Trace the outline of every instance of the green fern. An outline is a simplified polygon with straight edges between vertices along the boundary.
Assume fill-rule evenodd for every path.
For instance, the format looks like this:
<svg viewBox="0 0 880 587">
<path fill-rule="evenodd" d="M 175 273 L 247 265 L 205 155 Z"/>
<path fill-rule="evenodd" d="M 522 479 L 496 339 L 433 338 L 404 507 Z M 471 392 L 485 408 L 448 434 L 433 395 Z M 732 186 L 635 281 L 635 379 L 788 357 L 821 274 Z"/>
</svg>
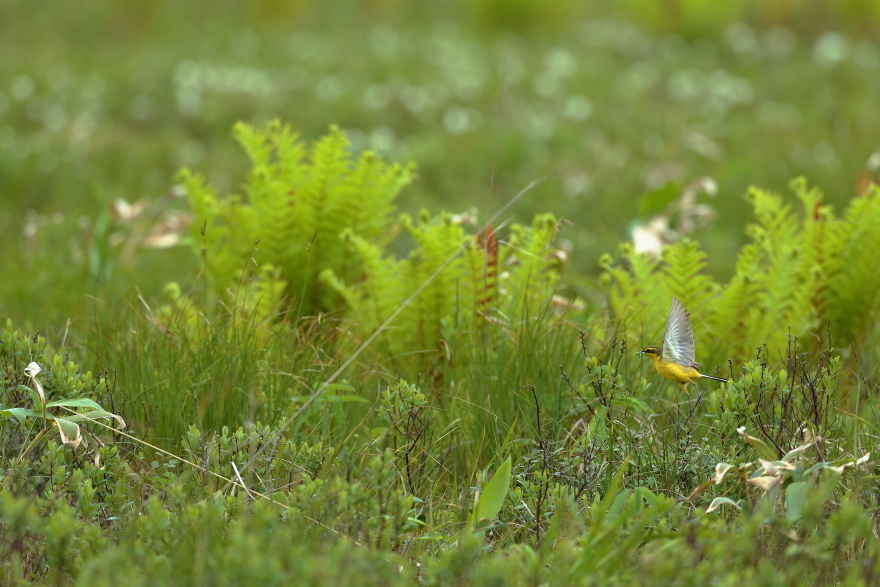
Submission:
<svg viewBox="0 0 880 587">
<path fill-rule="evenodd" d="M 759 249 L 759 262 L 751 267 L 751 278 L 761 286 L 756 297 L 757 303 L 752 315 L 745 343 L 754 347 L 765 344 L 776 351 L 785 347 L 789 331 L 797 335 L 804 334 L 815 326 L 813 298 L 817 285 L 817 274 L 809 263 L 809 255 L 801 255 L 801 226 L 789 205 L 783 204 L 781 197 L 752 188 L 746 196 L 753 204 L 759 223 L 748 228 L 748 232 Z"/>
<path fill-rule="evenodd" d="M 411 354 L 421 358 L 415 362 L 420 372 L 430 372 L 446 337 L 477 333 L 487 321 L 504 321 L 538 309 L 538 303 L 547 304 L 560 279 L 559 269 L 547 255 L 557 230 L 557 221 L 551 216 L 539 216 L 531 227 L 512 226 L 510 240 L 491 245 L 493 232 L 476 239 L 466 234 L 460 222 L 448 213 L 432 218 L 423 211 L 417 221 L 403 215 L 398 223 L 414 240 L 415 246 L 407 258 L 399 260 L 383 254 L 381 248 L 349 233 L 347 240 L 363 267 L 365 278 L 355 283 L 348 282 L 329 269 L 322 272 L 321 279 L 326 285 L 339 293 L 349 306 L 351 318 L 362 324 L 365 333 L 373 332 L 412 296 L 412 301 L 401 311 L 377 347 L 395 362 Z M 493 275 L 491 268 L 504 266 L 504 271 Z"/>
<path fill-rule="evenodd" d="M 755 243 L 744 245 L 738 257 L 734 276 L 728 286 L 723 288 L 710 302 L 711 311 L 705 314 L 705 323 L 711 336 L 708 342 L 708 356 L 718 361 L 733 357 L 746 357 L 754 350 L 749 335 L 754 318 L 761 288 L 761 284 L 757 276 L 761 251 Z"/>
<path fill-rule="evenodd" d="M 552 214 L 543 214 L 535 217 L 530 229 L 516 224 L 511 227 L 511 234 L 506 246 L 500 248 L 499 261 L 502 266 L 507 265 L 503 278 L 504 289 L 500 292 L 503 296 L 503 311 L 513 320 L 534 316 L 552 296 L 558 285 L 559 280 L 558 269 L 549 257 L 559 228 L 557 219 Z M 508 259 L 515 259 L 515 266 L 508 263 Z"/>
<path fill-rule="evenodd" d="M 697 243 L 687 239 L 664 248 L 662 258 L 665 264 L 661 270 L 666 293 L 675 296 L 684 301 L 692 308 L 702 307 L 718 288 L 711 278 L 701 273 L 707 265 L 706 256 Z"/>
<path fill-rule="evenodd" d="M 880 189 L 875 185 L 872 190 L 852 201 L 836 234 L 838 247 L 829 260 L 826 272 L 829 282 L 829 316 L 835 324 L 841 336 L 847 339 L 851 337 L 858 341 L 866 335 L 876 322 L 880 303 L 878 292 L 880 288 L 880 272 L 876 266 L 880 256 Z"/>
<path fill-rule="evenodd" d="M 240 282 L 247 288 L 255 278 L 277 298 L 277 284 L 285 283 L 284 298 L 299 299 L 305 312 L 333 309 L 338 305 L 337 291 L 324 287 L 317 277 L 322 270 L 329 268 L 346 280 L 355 281 L 363 269 L 353 261 L 341 236 L 347 230 L 370 242 L 385 243 L 390 233 L 393 199 L 414 177 L 414 166 L 389 165 L 371 151 L 355 157 L 345 134 L 336 125 L 309 149 L 287 125 L 274 121 L 259 129 L 240 122 L 234 127 L 234 134 L 252 162 L 243 195 L 222 198 L 198 176 L 184 169 L 180 175 L 194 211 L 193 234 L 194 244 L 203 254 L 207 274 L 213 289 L 237 288 Z M 272 266 L 274 271 L 252 270 L 248 260 L 252 258 L 258 268 Z"/>
<path fill-rule="evenodd" d="M 625 266 L 616 266 L 609 254 L 600 258 L 600 265 L 605 271 L 600 280 L 608 293 L 611 309 L 625 331 L 644 333 L 647 327 L 643 309 L 653 307 L 661 301 L 665 293 L 658 269 L 661 261 L 651 256 L 638 254 L 628 242 L 619 247 Z"/>
<path fill-rule="evenodd" d="M 710 278 L 700 273 L 706 265 L 705 255 L 695 242 L 686 240 L 666 247 L 661 259 L 637 253 L 629 243 L 621 245 L 620 249 L 625 266 L 615 266 L 609 256 L 601 260 L 606 273 L 602 280 L 609 292 L 609 300 L 618 328 L 612 334 L 640 341 L 644 344 L 657 344 L 662 337 L 670 298 L 674 295 L 682 300 L 689 309 L 701 309 L 699 316 L 703 315 L 702 306 L 717 287 Z M 695 332 L 701 332 L 700 324 L 695 322 Z"/>
<path fill-rule="evenodd" d="M 666 305 L 671 296 L 679 297 L 691 311 L 698 352 L 714 364 L 732 357 L 740 360 L 753 356 L 758 346 L 766 346 L 772 355 L 784 349 L 790 335 L 823 341 L 822 327 L 830 320 L 834 340 L 845 345 L 851 336 L 857 340 L 871 330 L 880 310 L 880 273 L 874 269 L 880 254 L 880 193 L 877 189 L 852 201 L 842 219 L 835 219 L 832 208 L 821 205 L 822 195 L 817 189 L 808 189 L 805 180 L 794 180 L 791 186 L 803 205 L 802 218 L 780 196 L 752 187 L 745 197 L 752 204 L 757 221 L 746 228 L 752 242 L 744 246 L 739 255 L 734 276 L 723 289 L 702 273 L 708 261 L 695 243 L 684 241 L 665 247 L 661 261 L 635 253 L 629 244 L 620 248 L 625 264 L 616 266 L 608 256 L 602 258 L 603 282 L 609 290 L 609 304 L 620 326 L 620 334 L 653 341 L 661 334 Z"/>
</svg>

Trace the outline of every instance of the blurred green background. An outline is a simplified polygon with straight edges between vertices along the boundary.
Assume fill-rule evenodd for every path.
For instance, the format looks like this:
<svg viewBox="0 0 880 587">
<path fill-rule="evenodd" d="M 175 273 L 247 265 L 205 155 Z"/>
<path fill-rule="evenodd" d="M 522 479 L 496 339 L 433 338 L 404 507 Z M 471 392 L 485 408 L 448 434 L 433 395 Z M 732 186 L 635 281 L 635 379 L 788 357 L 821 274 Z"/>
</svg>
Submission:
<svg viewBox="0 0 880 587">
<path fill-rule="evenodd" d="M 168 281 L 196 282 L 200 264 L 188 246 L 147 249 L 148 237 L 164 228 L 173 233 L 185 202 L 174 188 L 175 172 L 187 165 L 204 174 L 222 192 L 238 190 L 249 164 L 229 135 L 234 121 L 262 122 L 279 116 L 312 141 L 335 122 L 346 128 L 356 149 L 375 148 L 393 161 L 416 161 L 420 177 L 398 200 L 401 210 L 461 211 L 475 206 L 483 219 L 532 180 L 544 180 L 512 209 L 513 219 L 527 223 L 536 212 L 550 211 L 572 222 L 561 237 L 572 241 L 572 282 L 590 280 L 600 256 L 628 238 L 643 195 L 672 181 L 682 185 L 707 175 L 717 182 L 716 221 L 695 234 L 712 258 L 711 271 L 722 277 L 730 272 L 752 212 L 741 196 L 750 184 L 785 191 L 790 178 L 803 175 L 826 192 L 828 202 L 840 205 L 853 196 L 867 158 L 880 147 L 880 1 L 778 0 L 721 3 L 702 0 L 597 2 L 510 0 L 411 2 L 392 0 L 318 2 L 310 0 L 118 3 L 94 0 L 79 2 L 7 0 L 0 7 L 0 312 L 29 327 L 63 329 L 68 319 L 86 319 L 138 289 L 151 301 Z M 120 198 L 147 206 L 139 217 L 110 203 Z"/>
</svg>

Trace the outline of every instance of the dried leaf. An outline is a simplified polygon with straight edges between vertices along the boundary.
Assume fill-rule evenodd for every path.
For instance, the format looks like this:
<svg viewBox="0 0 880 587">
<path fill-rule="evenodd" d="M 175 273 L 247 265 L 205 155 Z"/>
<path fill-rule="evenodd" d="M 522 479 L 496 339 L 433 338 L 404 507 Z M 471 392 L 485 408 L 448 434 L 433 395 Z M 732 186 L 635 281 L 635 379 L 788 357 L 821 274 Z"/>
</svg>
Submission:
<svg viewBox="0 0 880 587">
<path fill-rule="evenodd" d="M 62 443 L 74 449 L 78 448 L 83 439 L 78 425 L 63 418 L 55 418 L 54 420 L 58 427 Z"/>
<path fill-rule="evenodd" d="M 794 470 L 798 467 L 795 464 L 786 462 L 783 460 L 773 461 L 769 461 L 759 458 L 758 460 L 760 464 L 764 469 L 765 473 L 769 475 L 780 475 L 783 471 L 790 470 Z"/>
<path fill-rule="evenodd" d="M 716 509 L 723 504 L 731 505 L 740 511 L 742 509 L 740 505 L 734 501 L 729 498 L 725 497 L 716 497 L 711 503 L 709 507 L 706 509 L 706 513 L 710 513 Z"/>
<path fill-rule="evenodd" d="M 726 463 L 718 463 L 716 466 L 716 474 L 714 480 L 714 484 L 718 484 L 723 480 L 725 476 L 734 466 L 734 465 Z"/>
<path fill-rule="evenodd" d="M 143 242 L 143 247 L 151 249 L 167 249 L 178 245 L 181 240 L 181 235 L 178 233 L 170 232 L 158 233 L 158 232 L 149 235 Z"/>
<path fill-rule="evenodd" d="M 806 450 L 814 445 L 822 439 L 821 436 L 813 436 L 811 431 L 808 429 L 804 429 L 804 434 L 806 439 L 805 443 L 788 452 L 781 460 L 784 461 L 788 461 L 796 456 L 801 454 Z"/>
<path fill-rule="evenodd" d="M 33 378 L 42 370 L 40 366 L 35 362 L 31 362 L 25 369 L 25 375 L 31 378 Z"/>
<path fill-rule="evenodd" d="M 774 464 L 773 462 L 763 459 L 759 458 L 758 460 L 767 475 L 777 476 L 780 473 L 778 468 Z"/>
<path fill-rule="evenodd" d="M 855 461 L 851 461 L 838 466 L 828 465 L 824 468 L 833 471 L 841 475 L 847 468 L 855 466 Z"/>
<path fill-rule="evenodd" d="M 25 369 L 25 375 L 30 378 L 31 378 L 34 384 L 36 393 L 39 395 L 41 403 L 45 405 L 46 401 L 45 394 L 42 386 L 36 376 L 41 370 L 40 366 L 35 362 L 31 362 Z"/>
<path fill-rule="evenodd" d="M 692 502 L 698 497 L 701 492 L 710 487 L 716 484 L 715 479 L 710 479 L 699 486 L 693 490 L 691 494 L 687 497 L 685 501 Z"/>
<path fill-rule="evenodd" d="M 765 491 L 768 491 L 779 484 L 782 480 L 782 476 L 771 476 L 763 475 L 758 477 L 748 479 L 747 482 Z"/>
<path fill-rule="evenodd" d="M 116 428 L 121 429 L 125 428 L 126 424 L 123 418 L 115 414 L 110 413 L 104 410 L 95 410 L 84 413 L 66 416 L 66 420 L 71 422 L 94 421 L 101 419 L 114 419 L 116 422 Z"/>
</svg>

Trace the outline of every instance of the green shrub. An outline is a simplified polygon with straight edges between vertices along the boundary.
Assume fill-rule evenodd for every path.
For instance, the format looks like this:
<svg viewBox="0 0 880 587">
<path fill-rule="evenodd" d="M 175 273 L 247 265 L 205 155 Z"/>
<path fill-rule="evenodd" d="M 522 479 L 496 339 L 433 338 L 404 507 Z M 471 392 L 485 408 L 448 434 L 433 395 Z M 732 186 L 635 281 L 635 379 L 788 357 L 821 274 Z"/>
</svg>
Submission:
<svg viewBox="0 0 880 587">
<path fill-rule="evenodd" d="M 27 468 L 25 460 L 45 435 L 58 433 L 61 443 L 73 449 L 87 448 L 88 443 L 80 426 L 86 426 L 93 438 L 111 438 L 100 425 L 108 422 L 120 429 L 126 427 L 123 417 L 104 410 L 95 400 L 103 390 L 109 390 L 109 384 L 105 377 L 94 377 L 91 372 L 82 372 L 77 364 L 57 354 L 49 355 L 43 338 L 26 336 L 13 327 L 11 320 L 7 320 L 2 336 L 0 351 L 0 379 L 6 383 L 0 391 L 0 467 L 6 467 L 5 460 L 9 459 L 9 468 L 0 480 L 0 489 L 5 488 L 19 467 Z M 46 373 L 35 360 L 25 366 L 21 363 L 29 355 L 48 361 L 52 357 L 50 370 Z M 13 459 L 14 451 L 18 451 L 18 456 Z M 98 448 L 92 447 L 90 452 L 95 452 Z"/>
</svg>

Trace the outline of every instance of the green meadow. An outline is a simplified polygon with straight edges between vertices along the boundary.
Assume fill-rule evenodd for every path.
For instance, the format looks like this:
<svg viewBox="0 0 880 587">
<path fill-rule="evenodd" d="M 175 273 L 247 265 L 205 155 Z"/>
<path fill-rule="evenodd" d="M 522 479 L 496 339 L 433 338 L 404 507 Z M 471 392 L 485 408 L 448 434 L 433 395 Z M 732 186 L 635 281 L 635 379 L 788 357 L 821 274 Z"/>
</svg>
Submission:
<svg viewBox="0 0 880 587">
<path fill-rule="evenodd" d="M 880 230 L 880 2 L 621 2 L 616 4 L 485 0 L 412 4 L 394 1 L 112 4 L 10 1 L 0 8 L 0 555 L 0 585 L 874 585 L 880 573 L 877 380 L 880 375 Z M 697 359 L 708 376 L 684 392 L 635 352 L 660 342 L 673 296 L 690 311 Z"/>
</svg>

